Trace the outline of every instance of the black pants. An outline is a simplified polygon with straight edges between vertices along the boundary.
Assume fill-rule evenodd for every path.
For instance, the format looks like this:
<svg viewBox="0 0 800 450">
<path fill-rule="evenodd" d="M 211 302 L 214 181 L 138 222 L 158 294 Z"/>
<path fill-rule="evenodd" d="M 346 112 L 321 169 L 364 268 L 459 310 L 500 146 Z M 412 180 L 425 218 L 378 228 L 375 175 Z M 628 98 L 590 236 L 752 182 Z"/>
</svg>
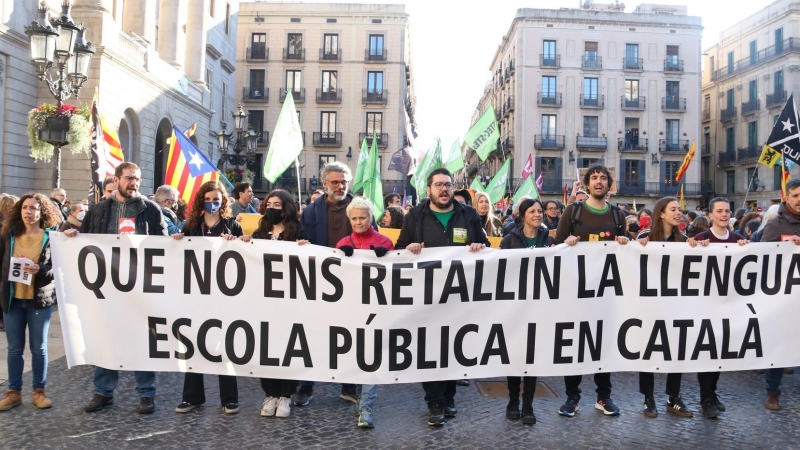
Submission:
<svg viewBox="0 0 800 450">
<path fill-rule="evenodd" d="M 445 406 L 448 402 L 454 398 L 456 392 L 457 382 L 456 380 L 449 380 L 447 381 L 436 381 L 424 382 L 422 383 L 425 394 L 425 400 L 427 403 L 429 408 L 434 405 Z"/>
<path fill-rule="evenodd" d="M 522 398 L 524 403 L 530 403 L 533 399 L 536 387 L 537 377 L 507 377 L 507 382 L 510 400 L 519 399 L 520 395 L 520 384 L 522 381 L 523 385 Z"/>
<path fill-rule="evenodd" d="M 654 397 L 654 373 L 640 372 L 639 375 L 639 386 L 640 392 L 647 397 Z M 680 397 L 680 391 L 682 375 L 681 373 L 667 373 L 666 390 L 666 394 L 672 397 Z"/>
<path fill-rule="evenodd" d="M 717 383 L 719 379 L 720 372 L 705 372 L 703 373 L 699 373 L 697 374 L 700 391 L 701 401 L 707 398 L 716 398 Z"/>
<path fill-rule="evenodd" d="M 594 380 L 597 387 L 596 391 L 598 400 L 609 398 L 611 394 L 612 385 L 611 382 L 611 373 L 596 373 L 594 376 Z M 566 388 L 566 393 L 568 397 L 576 397 L 580 398 L 581 389 L 579 387 L 582 380 L 582 375 L 578 375 L 574 376 L 565 376 L 564 380 Z"/>
<path fill-rule="evenodd" d="M 203 374 L 195 373 L 185 373 L 185 378 L 183 390 L 183 401 L 195 405 L 203 404 L 206 400 L 204 390 L 204 385 Z M 238 393 L 237 380 L 235 376 L 231 376 L 219 375 L 220 395 L 221 405 L 223 406 L 229 403 L 238 403 Z"/>
<path fill-rule="evenodd" d="M 262 389 L 267 397 L 274 397 L 278 398 L 283 397 L 289 398 L 295 394 L 298 381 L 296 380 L 273 379 L 261 378 L 260 381 Z"/>
</svg>

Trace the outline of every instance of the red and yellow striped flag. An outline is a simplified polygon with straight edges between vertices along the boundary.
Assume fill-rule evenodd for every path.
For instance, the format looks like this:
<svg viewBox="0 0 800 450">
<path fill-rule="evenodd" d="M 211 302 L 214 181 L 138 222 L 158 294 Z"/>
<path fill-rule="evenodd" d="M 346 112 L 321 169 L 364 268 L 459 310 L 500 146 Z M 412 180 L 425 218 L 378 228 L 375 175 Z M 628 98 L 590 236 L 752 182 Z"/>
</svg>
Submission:
<svg viewBox="0 0 800 450">
<path fill-rule="evenodd" d="M 195 122 L 192 126 L 184 131 L 184 134 L 185 136 L 190 138 L 191 137 L 195 134 L 197 127 L 197 123 Z"/>
<path fill-rule="evenodd" d="M 695 141 L 692 141 L 691 147 L 689 151 L 686 155 L 679 169 L 676 173 L 676 177 L 675 182 L 678 183 L 682 179 L 686 172 L 695 154 L 696 148 Z"/>
<path fill-rule="evenodd" d="M 105 119 L 103 115 L 99 115 L 100 123 L 102 131 L 102 139 L 105 145 L 105 150 L 106 172 L 106 177 L 114 177 L 116 167 L 124 161 L 124 157 L 122 152 L 118 134 L 111 128 L 107 126 Z"/>
<path fill-rule="evenodd" d="M 182 199 L 186 201 L 188 208 L 191 208 L 193 197 L 203 183 L 218 180 L 218 171 L 203 153 L 182 133 L 177 137 L 174 130 L 170 142 L 170 147 L 165 178 L 165 183 L 178 189 Z M 194 170 L 196 177 L 192 174 Z"/>
<path fill-rule="evenodd" d="M 786 159 L 785 155 L 781 157 L 781 195 L 782 201 L 787 201 L 787 194 L 786 185 L 791 178 L 791 173 L 786 167 Z"/>
</svg>

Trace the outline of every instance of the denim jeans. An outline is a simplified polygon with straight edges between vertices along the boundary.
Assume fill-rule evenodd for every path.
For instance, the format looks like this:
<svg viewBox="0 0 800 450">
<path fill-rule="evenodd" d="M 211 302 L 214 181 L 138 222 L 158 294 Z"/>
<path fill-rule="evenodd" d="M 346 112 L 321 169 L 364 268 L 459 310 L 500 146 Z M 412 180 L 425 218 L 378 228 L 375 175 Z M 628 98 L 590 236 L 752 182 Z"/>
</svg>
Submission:
<svg viewBox="0 0 800 450">
<path fill-rule="evenodd" d="M 22 377 L 24 364 L 25 332 L 27 327 L 29 335 L 30 347 L 33 376 L 33 389 L 44 388 L 46 380 L 48 362 L 47 353 L 47 340 L 52 310 L 52 306 L 36 309 L 32 300 L 26 300 L 12 299 L 8 314 L 3 314 L 5 323 L 8 346 L 7 362 L 8 370 L 8 389 L 20 391 L 22 387 Z"/>
<path fill-rule="evenodd" d="M 95 369 L 94 378 L 95 392 L 105 397 L 112 397 L 118 382 L 119 371 L 107 369 L 97 366 Z M 148 397 L 153 398 L 155 395 L 155 372 L 134 371 L 135 380 L 137 385 L 136 390 L 140 397 Z"/>
<path fill-rule="evenodd" d="M 774 393 L 780 395 L 780 388 L 782 377 L 784 373 L 782 368 L 771 368 L 767 369 L 766 373 L 767 393 Z"/>
<path fill-rule="evenodd" d="M 377 395 L 378 385 L 357 385 L 357 392 L 359 396 L 359 409 L 364 408 L 366 405 L 372 408 L 376 399 Z"/>
</svg>

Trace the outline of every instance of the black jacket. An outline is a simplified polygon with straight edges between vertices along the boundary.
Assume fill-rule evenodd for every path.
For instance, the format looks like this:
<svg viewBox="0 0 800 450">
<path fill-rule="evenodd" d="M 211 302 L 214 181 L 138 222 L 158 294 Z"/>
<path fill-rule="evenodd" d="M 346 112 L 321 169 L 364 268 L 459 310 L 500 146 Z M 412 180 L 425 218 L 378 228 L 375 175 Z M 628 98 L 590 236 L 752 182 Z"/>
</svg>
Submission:
<svg viewBox="0 0 800 450">
<path fill-rule="evenodd" d="M 514 227 L 502 240 L 500 244 L 500 249 L 523 249 L 528 248 L 523 231 L 523 227 Z M 545 226 L 539 226 L 537 234 L 538 240 L 536 248 L 550 247 L 554 242 Z"/>
<path fill-rule="evenodd" d="M 135 218 L 136 230 L 136 235 L 159 235 L 168 236 L 168 230 L 159 205 L 141 196 L 144 206 Z M 92 208 L 91 214 L 88 218 L 91 222 L 87 232 L 97 234 L 107 234 L 107 224 L 110 219 L 111 209 L 111 205 L 114 199 L 105 199 Z M 87 216 L 83 219 L 87 220 Z"/>
<path fill-rule="evenodd" d="M 471 207 L 453 201 L 453 215 L 445 229 L 439 221 L 433 214 L 430 208 L 429 198 L 407 213 L 395 247 L 397 249 L 403 249 L 412 243 L 424 243 L 426 248 L 450 246 L 458 246 L 469 245 L 473 243 L 480 243 L 489 246 L 490 244 L 477 211 Z M 465 229 L 467 234 L 465 242 L 454 242 L 454 233 L 455 229 Z"/>
<path fill-rule="evenodd" d="M 49 230 L 45 230 L 42 250 L 37 264 L 41 267 L 39 271 L 35 276 L 33 281 L 34 285 L 35 293 L 33 301 L 36 309 L 40 309 L 53 305 L 56 299 L 55 283 L 54 281 L 49 239 Z M 3 259 L 0 265 L 0 305 L 4 313 L 8 313 L 14 291 L 13 282 L 9 282 L 8 277 L 10 266 L 10 259 L 13 254 L 14 236 L 9 239 L 3 239 L 0 243 L 0 253 Z"/>
</svg>

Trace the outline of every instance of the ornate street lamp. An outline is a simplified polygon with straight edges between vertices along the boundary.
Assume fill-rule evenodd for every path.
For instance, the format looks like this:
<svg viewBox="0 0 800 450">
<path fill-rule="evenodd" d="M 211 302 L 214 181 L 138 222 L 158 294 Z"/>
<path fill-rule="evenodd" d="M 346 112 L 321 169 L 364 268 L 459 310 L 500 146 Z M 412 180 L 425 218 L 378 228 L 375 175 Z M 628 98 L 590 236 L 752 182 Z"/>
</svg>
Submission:
<svg viewBox="0 0 800 450">
<path fill-rule="evenodd" d="M 238 179 L 239 167 L 251 163 L 257 150 L 258 140 L 261 134 L 255 132 L 251 125 L 247 125 L 245 130 L 246 119 L 248 115 L 243 109 L 241 103 L 236 110 L 231 112 L 235 136 L 233 140 L 234 133 L 227 133 L 225 127 L 216 134 L 220 150 L 222 160 L 236 167 Z M 232 144 L 232 149 L 233 153 L 228 152 Z"/>
</svg>

